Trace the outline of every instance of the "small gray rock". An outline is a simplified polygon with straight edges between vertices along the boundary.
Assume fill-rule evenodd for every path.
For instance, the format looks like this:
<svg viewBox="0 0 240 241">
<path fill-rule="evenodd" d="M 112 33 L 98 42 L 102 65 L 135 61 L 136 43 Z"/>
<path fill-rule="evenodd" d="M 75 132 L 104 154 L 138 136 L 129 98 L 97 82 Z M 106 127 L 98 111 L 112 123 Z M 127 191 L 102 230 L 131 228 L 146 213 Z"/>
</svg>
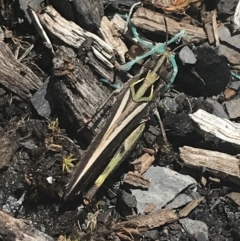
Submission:
<svg viewBox="0 0 240 241">
<path fill-rule="evenodd" d="M 183 218 L 185 219 L 180 219 L 179 221 L 182 226 L 186 232 L 192 236 L 198 236 L 200 233 L 204 235 L 206 241 L 209 240 L 208 237 L 208 229 L 207 225 L 203 222 L 197 220 L 193 220 L 188 218 Z"/>
<path fill-rule="evenodd" d="M 194 64 L 198 61 L 197 60 L 192 50 L 187 46 L 183 47 L 179 53 L 179 57 L 183 64 Z"/>
<path fill-rule="evenodd" d="M 193 199 L 189 196 L 185 194 L 179 194 L 173 201 L 165 206 L 165 208 L 170 209 L 175 209 L 183 206 L 192 201 Z"/>
<path fill-rule="evenodd" d="M 231 35 L 231 33 L 229 29 L 224 25 L 221 25 L 218 29 L 219 38 L 221 42 L 221 44 L 219 47 L 219 53 L 227 58 L 227 59 L 231 64 L 238 65 L 240 64 L 240 44 L 239 37 L 240 39 L 240 34 Z"/>
<path fill-rule="evenodd" d="M 240 89 L 240 81 L 235 81 L 231 82 L 228 86 L 230 88 L 236 90 L 236 91 Z"/>
<path fill-rule="evenodd" d="M 222 19 L 226 20 L 226 19 L 234 14 L 234 11 L 238 2 L 238 0 L 227 0 L 229 1 L 224 0 L 220 0 L 218 3 L 217 8 L 218 14 L 221 20 Z"/>
<path fill-rule="evenodd" d="M 144 237 L 149 239 L 152 240 L 157 240 L 159 235 L 159 231 L 157 230 L 150 230 L 146 232 L 144 236 Z"/>
<path fill-rule="evenodd" d="M 133 195 L 123 190 L 118 198 L 117 207 L 117 208 L 122 215 L 125 216 L 132 215 L 134 214 L 133 210 L 136 209 L 137 205 L 136 197 Z"/>
<path fill-rule="evenodd" d="M 240 103 L 240 98 L 236 98 L 234 99 L 233 99 L 229 101 L 226 102 L 225 105 L 230 118 L 230 119 L 234 119 L 240 117 L 240 107 L 239 109 Z"/>
<path fill-rule="evenodd" d="M 28 6 L 30 6 L 35 12 L 39 12 L 41 10 L 41 6 L 42 0 L 30 0 L 32 1 L 26 0 L 19 0 L 20 8 L 24 11 L 27 18 L 30 23 L 32 22 L 31 18 L 30 18 L 28 13 L 27 10 Z"/>
<path fill-rule="evenodd" d="M 210 98 L 207 98 L 206 101 L 211 104 L 212 104 L 212 105 L 214 109 L 212 114 L 213 114 L 221 118 L 229 119 L 229 117 L 225 111 L 223 106 L 217 101 Z"/>
<path fill-rule="evenodd" d="M 135 196 L 137 200 L 137 206 L 139 213 L 143 213 L 146 207 L 150 202 L 156 204 L 155 210 L 160 209 L 175 198 L 178 194 L 187 188 L 193 185 L 196 186 L 197 184 L 196 180 L 189 176 L 180 174 L 179 173 L 164 167 L 157 167 L 151 166 L 143 176 L 148 179 L 150 179 L 150 186 L 148 190 L 132 189 L 132 192 Z"/>
<path fill-rule="evenodd" d="M 36 146 L 36 145 L 33 140 L 27 140 L 29 141 L 21 142 L 20 144 L 27 149 L 32 150 L 37 147 Z"/>
<path fill-rule="evenodd" d="M 51 113 L 51 108 L 52 106 L 50 105 L 51 96 L 47 93 L 49 81 L 49 77 L 42 85 L 34 95 L 32 96 L 31 101 L 32 104 L 40 116 L 44 117 L 44 118 L 48 119 Z M 53 103 L 53 101 L 51 101 L 52 105 Z"/>
<path fill-rule="evenodd" d="M 164 108 L 166 108 L 170 111 L 175 113 L 176 111 L 177 113 L 178 105 L 176 102 L 176 98 L 164 97 L 166 98 L 163 98 L 160 102 L 160 106 Z"/>
</svg>

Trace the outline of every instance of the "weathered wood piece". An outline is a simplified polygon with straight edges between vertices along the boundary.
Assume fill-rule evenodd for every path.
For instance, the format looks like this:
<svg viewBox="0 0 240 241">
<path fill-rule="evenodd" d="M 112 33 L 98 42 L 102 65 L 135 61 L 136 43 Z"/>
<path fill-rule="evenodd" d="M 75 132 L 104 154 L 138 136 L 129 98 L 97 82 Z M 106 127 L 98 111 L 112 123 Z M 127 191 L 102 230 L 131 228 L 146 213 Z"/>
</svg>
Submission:
<svg viewBox="0 0 240 241">
<path fill-rule="evenodd" d="M 118 31 L 113 21 L 109 21 L 107 17 L 104 16 L 102 19 L 101 23 L 101 27 L 99 30 L 101 33 L 105 41 L 115 50 L 119 57 L 121 63 L 125 63 L 125 55 L 128 50 L 128 49 L 125 44 L 121 39 L 120 37 L 120 33 L 118 33 Z"/>
<path fill-rule="evenodd" d="M 200 128 L 202 130 L 211 134 L 224 141 L 240 146 L 240 124 L 238 123 L 231 122 L 231 121 L 226 119 L 220 118 L 207 112 L 203 110 L 199 109 L 198 111 L 194 113 L 189 115 L 192 119 L 192 120 L 196 122 Z"/>
<path fill-rule="evenodd" d="M 93 61 L 99 63 L 95 68 L 98 73 L 103 74 L 102 76 L 107 79 L 112 79 L 113 72 L 114 66 L 113 61 L 114 63 L 114 52 L 111 46 L 104 41 L 96 35 L 83 29 L 79 26 L 73 22 L 69 21 L 63 18 L 53 7 L 49 6 L 44 9 L 43 13 L 38 14 L 39 19 L 42 25 L 49 34 L 54 42 L 58 44 L 63 43 L 68 46 L 75 48 L 73 49 L 78 49 L 85 48 L 86 42 L 88 46 L 88 51 L 92 53 Z"/>
<path fill-rule="evenodd" d="M 137 159 L 135 160 L 131 163 L 134 167 L 135 172 L 136 172 L 142 175 L 142 174 L 146 172 L 147 169 L 151 166 L 155 159 L 155 156 L 153 155 L 151 155 L 147 153 L 144 154 Z"/>
<path fill-rule="evenodd" d="M 124 33 L 124 32 L 126 25 L 126 21 L 118 14 L 114 14 L 114 15 L 111 21 L 114 25 L 118 32 Z"/>
<path fill-rule="evenodd" d="M 200 169 L 204 169 L 214 176 L 224 179 L 226 178 L 228 180 L 240 185 L 240 177 L 239 160 L 237 157 L 233 156 L 223 153 L 201 149 L 191 147 L 187 146 L 183 146 L 185 147 L 180 148 L 180 156 L 186 166 L 191 168 Z"/>
<path fill-rule="evenodd" d="M 53 63 L 53 75 L 51 76 L 50 85 L 53 86 L 55 98 L 58 104 L 58 106 L 62 108 L 64 115 L 59 117 L 65 119 L 72 130 L 76 131 L 84 126 L 95 113 L 97 108 L 101 105 L 102 102 L 106 100 L 109 93 L 103 91 L 99 86 L 99 81 L 96 80 L 90 70 L 86 69 L 77 59 L 64 57 L 62 58 L 54 58 Z"/>
<path fill-rule="evenodd" d="M 1 211 L 0 212 L 0 234 L 1 240 L 12 241 L 23 241 L 21 240 L 28 241 L 37 241 L 35 240 L 42 241 L 54 241 L 54 239 L 46 234 L 36 229 L 29 224 L 28 225 L 27 220 L 19 219 L 17 219 L 8 214 Z"/>
<path fill-rule="evenodd" d="M 0 164 L 0 169 L 1 169 L 8 166 L 16 151 L 19 146 L 19 137 L 16 133 L 17 126 L 14 126 L 10 124 L 10 128 L 6 129 L 2 135 L 0 133 L 0 144 L 1 142 L 0 149 L 0 157 L 1 155 Z"/>
<path fill-rule="evenodd" d="M 178 215 L 175 211 L 168 209 L 161 209 L 154 211 L 147 215 L 132 216 L 128 216 L 127 219 L 131 221 L 137 222 L 139 227 L 147 228 L 151 229 L 162 226 L 163 225 L 167 223 L 170 223 L 175 221 L 178 220 Z"/>
<path fill-rule="evenodd" d="M 132 172 L 128 172 L 125 177 L 124 182 L 125 183 L 132 185 L 132 186 L 141 188 L 148 189 L 150 185 L 150 180 L 144 178 L 144 177 L 137 173 Z"/>
<path fill-rule="evenodd" d="M 192 210 L 193 210 L 203 201 L 204 197 L 199 197 L 201 198 L 196 198 L 198 199 L 193 200 L 189 203 L 183 208 L 179 211 L 179 217 L 187 217 Z"/>
<path fill-rule="evenodd" d="M 27 67 L 16 60 L 13 54 L 6 44 L 0 40 L 0 84 L 13 93 L 17 95 L 21 98 L 25 100 L 29 99 L 32 95 L 32 92 L 38 89 L 42 84 L 41 80 Z"/>
<path fill-rule="evenodd" d="M 102 57 L 104 59 L 108 62 L 114 57 L 113 49 L 109 45 L 96 35 L 83 29 L 79 26 L 73 22 L 65 20 L 52 6 L 47 6 L 41 14 L 38 14 L 40 21 L 43 26 L 52 36 L 68 45 L 76 49 L 80 48 L 86 40 L 91 39 L 92 43 L 91 47 L 94 52 L 98 52 Z M 108 63 L 109 66 L 112 66 L 111 63 Z"/>
<path fill-rule="evenodd" d="M 97 57 L 96 59 L 94 55 L 90 50 L 87 54 L 88 58 L 88 60 L 87 64 L 93 68 L 96 72 L 97 73 L 101 76 L 102 76 L 108 80 L 113 81 L 114 76 L 114 72 L 112 68 L 110 69 L 112 70 L 107 69 L 102 62 L 97 60 Z"/>
<path fill-rule="evenodd" d="M 187 216 L 193 209 L 195 209 L 204 198 L 205 197 L 201 197 L 199 198 L 194 200 L 187 205 L 177 213 L 176 211 L 169 209 L 160 209 L 152 212 L 146 215 L 141 215 L 127 216 L 128 221 L 125 222 L 133 222 L 136 223 L 140 231 L 141 230 L 148 229 L 152 229 L 158 227 L 159 227 L 167 223 L 171 223 L 179 219 L 180 218 Z M 125 223 L 121 222 L 116 225 L 121 225 L 121 223 Z"/>
<path fill-rule="evenodd" d="M 132 22 L 136 27 L 156 33 L 165 33 L 164 15 L 160 13 L 141 7 L 142 8 L 138 8 L 131 19 Z M 189 40 L 193 40 L 204 41 L 207 37 L 203 29 L 192 25 L 179 22 L 176 21 L 170 18 L 165 16 L 166 18 L 168 29 L 169 34 L 173 35 L 177 34 L 180 30 L 185 30 L 188 36 Z"/>
</svg>

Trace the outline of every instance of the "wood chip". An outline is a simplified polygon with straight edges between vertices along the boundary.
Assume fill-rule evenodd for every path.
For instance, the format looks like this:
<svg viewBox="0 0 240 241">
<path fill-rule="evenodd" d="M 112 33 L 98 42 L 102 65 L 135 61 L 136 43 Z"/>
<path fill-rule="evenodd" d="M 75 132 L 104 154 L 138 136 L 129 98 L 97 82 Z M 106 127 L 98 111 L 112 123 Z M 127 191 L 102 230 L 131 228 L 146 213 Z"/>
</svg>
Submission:
<svg viewBox="0 0 240 241">
<path fill-rule="evenodd" d="M 226 88 L 224 92 L 224 97 L 225 95 L 226 100 L 228 100 L 235 96 L 236 94 L 236 90 L 230 88 Z"/>
<path fill-rule="evenodd" d="M 1 65 L 0 72 L 0 84 L 6 88 L 6 89 L 15 94 L 21 98 L 25 100 L 28 100 L 32 96 L 31 92 L 38 89 L 42 84 L 41 80 L 32 72 L 29 68 L 17 61 L 13 54 L 6 44 L 2 41 L 0 41 L 0 67 Z"/>
<path fill-rule="evenodd" d="M 38 14 L 39 19 L 41 23 L 44 27 L 49 32 L 56 38 L 62 41 L 66 44 L 74 48 L 79 49 L 83 44 L 87 40 L 91 39 L 92 43 L 91 47 L 95 54 L 98 54 L 98 58 L 102 57 L 101 58 L 101 62 L 102 60 L 108 66 L 113 68 L 113 65 L 109 61 L 113 58 L 114 54 L 113 49 L 109 45 L 96 35 L 83 29 L 78 25 L 73 22 L 64 19 L 52 6 L 48 6 L 44 9 L 44 13 Z"/>
<path fill-rule="evenodd" d="M 131 20 L 132 22 L 136 27 L 144 29 L 154 33 L 159 32 L 165 32 L 164 15 L 155 11 L 152 11 L 148 9 L 142 7 L 137 9 L 137 10 L 134 14 Z M 201 41 L 205 40 L 207 37 L 203 29 L 192 25 L 179 22 L 165 16 L 167 23 L 169 35 L 173 35 L 177 34 L 180 30 L 185 30 L 188 36 L 189 40 L 191 40 L 195 39 Z"/>
<path fill-rule="evenodd" d="M 48 145 L 47 148 L 49 150 L 55 152 L 61 152 L 63 148 L 61 148 L 63 147 L 57 144 L 51 143 L 53 144 Z"/>
<path fill-rule="evenodd" d="M 180 148 L 180 156 L 186 166 L 189 167 L 198 169 L 202 169 L 203 168 L 210 172 L 212 175 L 221 178 L 226 178 L 231 181 L 235 183 L 240 185 L 240 179 L 239 160 L 237 157 L 233 156 L 223 153 L 201 149 L 189 147 L 190 146 L 185 146 L 182 148 Z"/>
<path fill-rule="evenodd" d="M 212 177 L 209 177 L 209 181 L 217 183 L 220 183 L 220 179 Z"/>
<path fill-rule="evenodd" d="M 117 34 L 117 30 L 115 27 L 114 23 L 108 20 L 108 18 L 104 16 L 102 19 L 101 24 L 101 28 L 99 29 L 105 41 L 115 50 L 119 57 L 121 63 L 125 63 L 125 55 L 128 50 L 128 49 L 125 44 Z"/>
<path fill-rule="evenodd" d="M 19 136 L 17 136 L 16 132 L 16 128 L 12 125 L 11 124 L 9 130 L 11 131 L 5 130 L 5 131 L 1 137 L 0 135 L 0 141 L 1 145 L 0 152 L 1 159 L 0 164 L 0 169 L 1 169 L 8 166 L 14 155 L 19 146 Z"/>
<path fill-rule="evenodd" d="M 207 183 L 207 179 L 203 176 L 201 178 L 201 185 L 205 187 Z"/>
<path fill-rule="evenodd" d="M 196 208 L 204 198 L 205 197 L 201 197 L 199 198 L 194 200 L 187 204 L 184 208 L 180 210 L 179 215 L 180 219 L 181 218 L 188 216 L 190 212 Z"/>
<path fill-rule="evenodd" d="M 124 180 L 124 182 L 131 185 L 135 187 L 143 188 L 144 189 L 148 189 L 150 185 L 150 181 L 146 179 L 137 173 L 132 172 L 128 172 Z"/>
<path fill-rule="evenodd" d="M 18 241 L 22 240 L 29 241 L 37 241 L 35 240 L 42 241 L 54 241 L 54 239 L 46 234 L 36 229 L 25 220 L 21 219 L 17 219 L 4 212 L 0 211 L 0 235 L 1 237 L 5 237 L 4 240 L 13 241 Z"/>
<path fill-rule="evenodd" d="M 167 223 L 170 223 L 175 221 L 178 220 L 178 215 L 172 210 L 166 209 L 162 209 L 153 212 L 147 215 L 133 216 L 128 216 L 127 219 L 131 220 L 129 221 L 134 221 L 139 223 L 139 227 L 146 227 L 150 229 L 151 229 L 162 226 L 163 225 Z"/>
<path fill-rule="evenodd" d="M 142 174 L 146 172 L 147 169 L 151 166 L 155 159 L 155 156 L 153 155 L 151 155 L 147 153 L 144 154 L 140 157 L 132 162 L 131 164 L 134 165 L 134 169 L 140 174 L 142 175 Z"/>
<path fill-rule="evenodd" d="M 156 204 L 154 203 L 149 203 L 146 207 L 143 213 L 146 214 L 148 214 L 152 212 L 156 206 Z"/>
<path fill-rule="evenodd" d="M 199 109 L 198 111 L 194 113 L 189 115 L 199 126 L 202 130 L 211 134 L 217 137 L 222 140 L 238 145 L 240 145 L 240 124 L 238 123 L 234 123 L 229 120 L 217 117 L 217 116 L 210 114 L 207 112 L 203 110 Z"/>
</svg>

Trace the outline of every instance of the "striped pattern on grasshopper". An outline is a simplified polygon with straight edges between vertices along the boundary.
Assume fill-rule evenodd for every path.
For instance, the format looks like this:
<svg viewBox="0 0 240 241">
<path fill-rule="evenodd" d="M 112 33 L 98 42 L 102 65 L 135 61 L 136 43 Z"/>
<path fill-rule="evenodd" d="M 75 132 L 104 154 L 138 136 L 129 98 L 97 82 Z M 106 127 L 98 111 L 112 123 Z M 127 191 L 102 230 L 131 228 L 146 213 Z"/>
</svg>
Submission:
<svg viewBox="0 0 240 241">
<path fill-rule="evenodd" d="M 177 67 L 172 53 L 165 51 L 159 58 L 153 70 L 145 71 L 134 77 L 127 83 L 122 88 L 113 107 L 112 107 L 110 115 L 102 129 L 96 136 L 85 153 L 81 158 L 78 165 L 72 175 L 64 196 L 64 200 L 70 198 L 77 193 L 84 190 L 89 183 L 94 181 L 97 177 L 107 166 L 112 157 L 120 159 L 115 153 L 119 153 L 119 151 L 123 153 L 122 157 L 125 158 L 128 151 L 125 151 L 125 140 L 135 140 L 126 147 L 130 150 L 135 146 L 144 128 L 141 128 L 141 133 L 137 132 L 136 131 L 153 108 L 154 101 L 159 98 L 161 89 L 166 85 L 160 76 L 165 67 L 166 61 L 171 61 L 173 68 L 173 73 L 170 81 L 170 85 L 173 81 L 177 73 Z M 180 34 L 173 38 L 178 39 L 183 36 Z M 137 134 L 130 138 L 133 132 Z M 166 48 L 168 42 L 163 44 Z M 173 42 L 171 39 L 169 42 Z"/>
</svg>

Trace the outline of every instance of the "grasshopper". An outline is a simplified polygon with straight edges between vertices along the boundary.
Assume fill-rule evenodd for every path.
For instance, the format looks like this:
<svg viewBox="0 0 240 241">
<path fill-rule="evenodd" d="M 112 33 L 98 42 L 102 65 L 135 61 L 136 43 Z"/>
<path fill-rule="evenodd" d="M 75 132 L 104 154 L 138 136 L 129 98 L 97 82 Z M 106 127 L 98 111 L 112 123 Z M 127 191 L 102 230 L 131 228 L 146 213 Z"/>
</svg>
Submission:
<svg viewBox="0 0 240 241">
<path fill-rule="evenodd" d="M 164 69 L 166 61 L 170 60 L 174 69 L 170 81 L 170 85 L 174 80 L 177 73 L 177 66 L 174 59 L 174 55 L 167 51 L 165 51 L 160 57 L 153 70 L 146 71 L 146 70 L 132 78 L 130 81 L 123 86 L 111 110 L 111 113 L 102 129 L 96 136 L 85 153 L 82 157 L 78 165 L 72 175 L 69 183 L 66 189 L 64 197 L 65 200 L 72 197 L 72 196 L 80 191 L 84 190 L 91 180 L 96 179 L 96 174 L 99 174 L 100 171 L 104 171 L 102 175 L 98 178 L 93 187 L 86 196 L 86 200 L 90 200 L 96 191 L 102 184 L 111 171 L 125 158 L 129 151 L 133 149 L 144 130 L 145 126 L 145 122 L 144 120 L 153 107 L 153 103 L 159 96 L 161 91 L 166 84 L 158 73 Z M 166 47 L 168 43 L 172 43 L 182 37 L 185 33 L 182 31 L 175 36 L 167 42 L 162 44 L 162 48 Z M 110 162 L 109 164 L 109 159 L 113 157 Z"/>
</svg>

